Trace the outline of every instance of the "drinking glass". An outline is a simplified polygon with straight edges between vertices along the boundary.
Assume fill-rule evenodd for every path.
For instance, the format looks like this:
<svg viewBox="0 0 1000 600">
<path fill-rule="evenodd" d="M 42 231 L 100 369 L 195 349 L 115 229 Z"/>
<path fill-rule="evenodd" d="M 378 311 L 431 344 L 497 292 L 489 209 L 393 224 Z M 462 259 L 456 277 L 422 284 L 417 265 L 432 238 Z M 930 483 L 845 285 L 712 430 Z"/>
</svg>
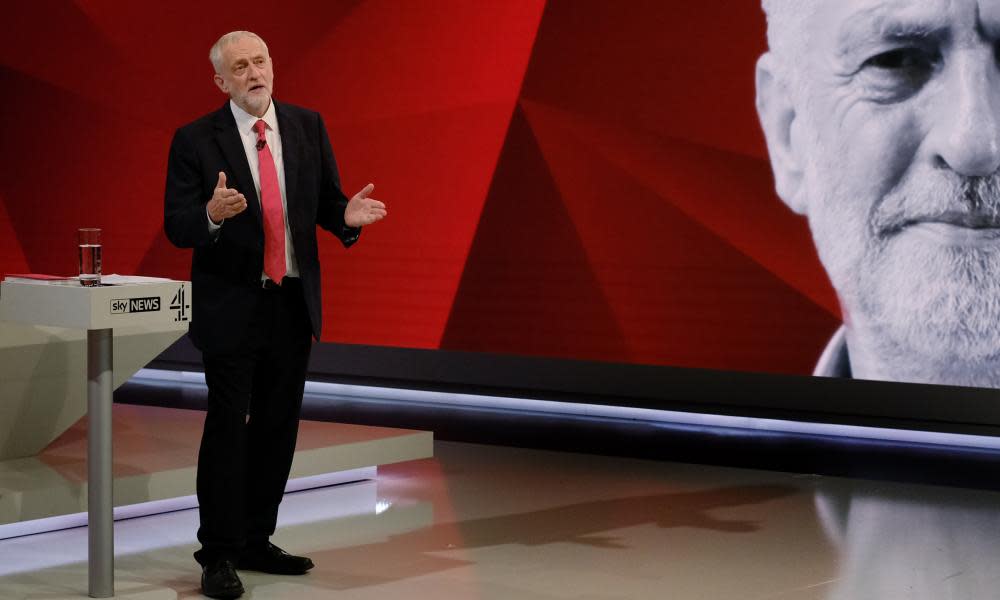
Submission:
<svg viewBox="0 0 1000 600">
<path fill-rule="evenodd" d="M 101 230 L 97 228 L 79 228 L 78 233 L 78 254 L 80 283 L 84 286 L 99 286 L 101 278 L 102 248 L 101 237 Z"/>
</svg>

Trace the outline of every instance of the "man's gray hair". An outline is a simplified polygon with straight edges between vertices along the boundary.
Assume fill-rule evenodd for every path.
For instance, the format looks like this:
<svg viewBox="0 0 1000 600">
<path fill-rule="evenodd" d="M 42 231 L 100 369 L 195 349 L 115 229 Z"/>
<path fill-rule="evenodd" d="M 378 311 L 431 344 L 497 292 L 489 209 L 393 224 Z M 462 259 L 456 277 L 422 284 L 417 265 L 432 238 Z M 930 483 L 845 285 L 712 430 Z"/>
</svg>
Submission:
<svg viewBox="0 0 1000 600">
<path fill-rule="evenodd" d="M 209 54 L 209 58 L 214 68 L 216 73 L 220 73 L 224 65 L 222 63 L 223 59 L 222 54 L 225 47 L 245 37 L 251 37 L 260 41 L 264 48 L 265 54 L 269 55 L 269 51 L 266 42 L 258 35 L 249 31 L 233 31 L 223 35 L 219 39 L 211 48 Z"/>
<path fill-rule="evenodd" d="M 796 59 L 801 57 L 806 47 L 809 38 L 807 22 L 816 10 L 818 0 L 762 0 L 762 6 L 767 18 L 767 35 L 769 51 L 783 68 L 795 67 Z"/>
</svg>

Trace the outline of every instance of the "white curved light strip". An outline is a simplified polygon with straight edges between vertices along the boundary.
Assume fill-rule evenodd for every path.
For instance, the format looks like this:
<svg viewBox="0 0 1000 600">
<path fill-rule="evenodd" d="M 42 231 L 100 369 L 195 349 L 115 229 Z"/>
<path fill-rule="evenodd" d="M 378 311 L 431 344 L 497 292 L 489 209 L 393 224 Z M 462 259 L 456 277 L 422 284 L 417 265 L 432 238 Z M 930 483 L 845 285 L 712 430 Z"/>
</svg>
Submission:
<svg viewBox="0 0 1000 600">
<path fill-rule="evenodd" d="M 498 410 L 604 420 L 621 420 L 661 424 L 665 426 L 677 426 L 737 429 L 761 432 L 854 438 L 892 442 L 995 450 L 1000 448 L 1000 437 L 809 422 L 613 406 L 407 389 L 353 385 L 307 381 L 305 391 L 309 397 L 376 402 L 383 401 L 477 409 Z M 141 384 L 204 387 L 204 374 L 199 372 L 141 369 L 130 381 Z"/>
<path fill-rule="evenodd" d="M 87 524 L 88 516 L 86 512 L 75 513 L 4 524 L 0 525 L 0 541 L 7 539 L 66 529 L 81 527 Z M 290 493 L 312 489 L 359 482 L 374 481 L 377 476 L 377 467 L 371 466 L 330 473 L 292 479 L 287 482 L 285 492 Z M 114 507 L 112 516 L 115 521 L 132 519 L 145 516 L 179 511 L 198 507 L 196 495 L 189 495 Z M 0 576 L 5 573 L 0 564 Z"/>
</svg>

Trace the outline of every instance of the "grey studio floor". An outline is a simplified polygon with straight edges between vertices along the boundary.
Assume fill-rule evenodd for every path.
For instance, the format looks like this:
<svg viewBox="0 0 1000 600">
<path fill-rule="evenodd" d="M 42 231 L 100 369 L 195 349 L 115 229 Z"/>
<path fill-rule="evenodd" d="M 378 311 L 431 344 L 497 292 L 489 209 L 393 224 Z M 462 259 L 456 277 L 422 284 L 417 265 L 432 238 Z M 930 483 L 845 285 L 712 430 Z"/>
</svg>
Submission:
<svg viewBox="0 0 1000 600">
<path fill-rule="evenodd" d="M 599 600 L 614 599 L 977 599 L 1000 598 L 1000 496 L 997 492 L 905 483 L 894 483 L 453 442 L 436 442 L 434 458 L 381 467 L 377 480 L 287 494 L 275 542 L 291 551 L 310 555 L 318 566 L 306 576 L 290 577 L 243 572 L 248 598 Z M 187 510 L 117 522 L 116 527 L 116 578 L 119 597 L 150 599 L 199 597 L 199 572 L 190 555 L 195 547 L 196 510 Z M 56 599 L 86 597 L 86 528 L 79 528 L 0 541 L 0 598 Z"/>
</svg>

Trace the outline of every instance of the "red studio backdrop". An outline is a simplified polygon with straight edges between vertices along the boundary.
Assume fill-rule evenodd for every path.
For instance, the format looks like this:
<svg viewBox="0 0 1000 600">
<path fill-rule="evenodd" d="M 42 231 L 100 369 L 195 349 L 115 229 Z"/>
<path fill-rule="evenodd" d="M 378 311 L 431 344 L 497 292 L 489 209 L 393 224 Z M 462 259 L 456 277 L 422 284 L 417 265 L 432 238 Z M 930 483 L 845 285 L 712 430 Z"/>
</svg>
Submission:
<svg viewBox="0 0 1000 600">
<path fill-rule="evenodd" d="M 348 196 L 372 181 L 391 214 L 346 252 L 332 236 L 321 235 L 325 310 L 323 341 L 416 348 L 475 351 L 734 370 L 808 374 L 840 318 L 835 296 L 815 255 L 805 222 L 778 201 L 753 105 L 753 66 L 765 46 L 765 23 L 758 2 L 523 0 L 192 2 L 47 1 L 9 3 L 0 27 L 0 78 L 3 133 L 0 137 L 0 272 L 75 273 L 75 230 L 86 225 L 104 229 L 104 272 L 188 278 L 190 252 L 173 248 L 162 233 L 162 202 L 168 146 L 175 128 L 221 106 L 226 98 L 212 85 L 207 49 L 221 34 L 234 29 L 254 30 L 268 42 L 275 63 L 275 98 L 320 110 L 327 124 Z"/>
</svg>

